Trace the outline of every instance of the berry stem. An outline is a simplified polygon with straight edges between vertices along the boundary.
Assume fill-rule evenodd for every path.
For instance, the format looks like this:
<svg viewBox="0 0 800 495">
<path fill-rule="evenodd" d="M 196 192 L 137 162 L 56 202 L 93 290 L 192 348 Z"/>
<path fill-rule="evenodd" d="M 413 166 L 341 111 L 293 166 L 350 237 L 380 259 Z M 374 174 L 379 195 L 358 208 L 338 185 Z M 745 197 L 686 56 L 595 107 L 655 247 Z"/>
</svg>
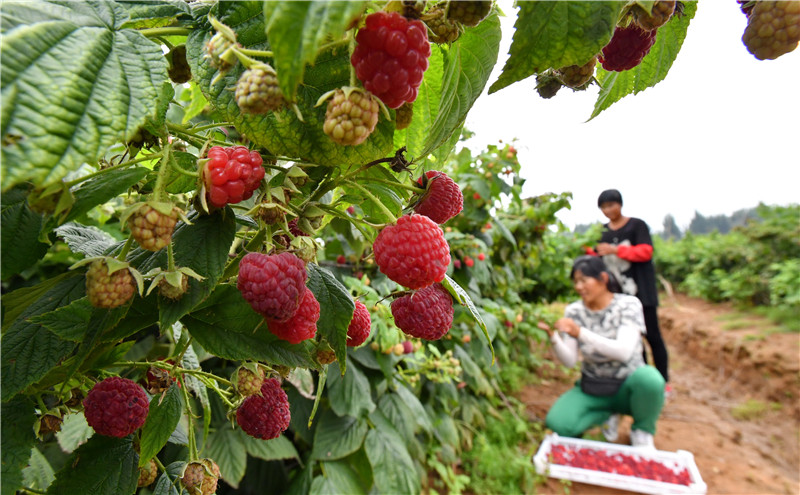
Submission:
<svg viewBox="0 0 800 495">
<path fill-rule="evenodd" d="M 139 32 L 143 35 L 150 38 L 156 38 L 164 36 L 186 35 L 187 37 L 191 32 L 191 30 L 187 28 L 175 27 L 162 27 L 158 28 L 150 28 L 140 29 Z"/>
<path fill-rule="evenodd" d="M 132 235 L 130 235 L 126 241 L 126 242 L 119 254 L 116 258 L 121 261 L 125 261 L 128 253 L 130 250 L 134 240 Z"/>
<path fill-rule="evenodd" d="M 246 69 L 249 69 L 258 64 L 264 64 L 264 63 L 249 56 L 245 51 L 250 52 L 254 52 L 254 50 L 248 50 L 240 48 L 234 44 L 233 51 L 235 55 Z M 264 52 L 255 50 L 256 53 L 263 54 L 260 56 L 272 56 L 272 52 Z M 270 55 L 262 55 L 268 53 Z"/>
<path fill-rule="evenodd" d="M 382 213 L 390 219 L 390 223 L 396 223 L 397 220 L 393 213 L 375 196 L 370 191 L 360 184 L 354 181 L 347 181 L 352 185 L 357 188 L 369 199 L 380 209 Z"/>
<path fill-rule="evenodd" d="M 97 171 L 71 181 L 65 183 L 67 188 L 70 188 L 85 181 L 117 169 L 122 168 L 138 163 L 153 160 L 162 156 L 162 152 L 157 152 L 126 161 Z"/>
<path fill-rule="evenodd" d="M 247 56 L 256 57 L 274 58 L 274 54 L 272 51 L 268 51 L 251 49 L 236 46 L 236 50 L 242 54 Z"/>
<path fill-rule="evenodd" d="M 357 78 L 354 64 L 349 64 L 350 73 L 349 86 L 356 87 L 357 82 Z M 355 36 L 351 36 L 349 42 L 349 53 L 351 57 L 356 47 L 356 43 Z"/>
<path fill-rule="evenodd" d="M 405 189 L 414 193 L 422 193 L 426 190 L 420 187 L 416 187 L 412 185 L 407 185 L 402 183 L 396 182 L 391 181 L 384 179 L 369 177 L 362 177 L 358 179 L 361 181 L 376 182 L 388 185 L 394 187 Z"/>
<path fill-rule="evenodd" d="M 172 146 L 168 140 L 164 140 L 165 142 L 163 146 L 161 163 L 157 175 L 156 182 L 154 187 L 153 198 L 154 201 L 161 202 L 166 192 L 164 182 L 167 172 L 171 167 L 173 159 Z M 176 163 L 174 168 L 179 168 Z"/>
<path fill-rule="evenodd" d="M 173 272 L 171 271 L 175 271 L 175 263 L 174 259 L 173 246 L 171 242 L 170 242 L 167 247 L 168 261 L 168 271 Z"/>
<path fill-rule="evenodd" d="M 195 461 L 199 459 L 195 435 L 194 418 L 194 414 L 192 410 L 192 405 L 187 386 L 181 387 L 181 389 L 186 409 L 186 414 L 188 423 L 187 434 L 188 438 L 189 458 L 190 461 Z"/>
<path fill-rule="evenodd" d="M 318 408 L 319 403 L 322 396 L 327 377 L 327 366 L 323 366 L 321 371 L 319 373 L 319 378 L 317 388 L 316 398 L 311 412 L 309 416 L 308 424 L 308 428 L 311 428 L 314 417 Z"/>
</svg>

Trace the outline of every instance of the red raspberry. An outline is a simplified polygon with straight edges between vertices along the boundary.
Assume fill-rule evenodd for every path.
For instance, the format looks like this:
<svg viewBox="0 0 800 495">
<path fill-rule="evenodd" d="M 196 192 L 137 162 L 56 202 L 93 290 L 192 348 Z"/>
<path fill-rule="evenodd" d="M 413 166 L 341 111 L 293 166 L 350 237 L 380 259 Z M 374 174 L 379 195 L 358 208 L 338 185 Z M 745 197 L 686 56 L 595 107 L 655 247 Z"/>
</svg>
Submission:
<svg viewBox="0 0 800 495">
<path fill-rule="evenodd" d="M 418 182 L 421 186 L 426 187 L 426 191 L 414 206 L 416 213 L 427 216 L 438 224 L 443 224 L 461 212 L 463 208 L 463 195 L 457 184 L 448 176 L 442 172 L 428 171 L 424 177 L 420 177 Z"/>
<path fill-rule="evenodd" d="M 420 289 L 443 280 L 450 262 L 449 246 L 440 227 L 425 215 L 407 215 L 401 217 L 396 224 L 385 227 L 378 235 L 373 245 L 375 260 L 381 272 L 397 283 L 411 289 Z"/>
<path fill-rule="evenodd" d="M 156 205 L 159 209 L 154 208 L 153 205 L 145 203 L 136 210 L 127 220 L 127 224 L 134 238 L 143 249 L 151 251 L 157 251 L 169 245 L 178 217 L 179 212 L 178 208 L 162 203 Z M 160 205 L 164 205 L 163 209 Z"/>
<path fill-rule="evenodd" d="M 404 354 L 409 354 L 414 352 L 414 347 L 412 342 L 410 341 L 404 341 L 402 343 Z"/>
<path fill-rule="evenodd" d="M 748 24 L 743 35 L 742 40 L 749 52 L 753 54 L 758 60 L 775 59 L 794 50 L 800 41 L 800 1 L 757 1 L 748 18 Z"/>
<path fill-rule="evenodd" d="M 268 327 L 269 331 L 279 338 L 292 344 L 296 344 L 305 340 L 311 339 L 315 336 L 320 313 L 320 306 L 314 295 L 310 289 L 305 288 L 299 307 L 295 313 L 287 321 L 283 322 L 271 320 L 268 321 Z"/>
<path fill-rule="evenodd" d="M 190 462 L 185 469 L 181 481 L 183 485 L 190 495 L 211 495 L 216 492 L 220 473 L 219 466 L 210 459 L 202 459 L 204 460 Z"/>
<path fill-rule="evenodd" d="M 290 421 L 290 408 L 287 395 L 281 388 L 279 381 L 275 378 L 271 378 L 264 381 L 260 395 L 253 395 L 244 400 L 236 412 L 236 418 L 237 422 L 244 432 L 253 437 L 266 440 L 277 438 L 284 431 L 288 428 Z"/>
<path fill-rule="evenodd" d="M 371 319 L 370 314 L 365 305 L 360 301 L 356 300 L 354 313 L 348 328 L 347 335 L 347 346 L 352 347 L 357 347 L 364 343 L 369 336 L 371 328 Z"/>
<path fill-rule="evenodd" d="M 655 41 L 657 29 L 646 31 L 633 24 L 625 28 L 617 27 L 611 40 L 603 49 L 598 58 L 605 70 L 621 72 L 636 67 L 649 52 Z"/>
<path fill-rule="evenodd" d="M 143 389 L 131 380 L 119 377 L 110 377 L 96 384 L 89 392 L 83 402 L 85 415 L 87 422 L 98 434 L 122 438 L 132 433 L 144 424 L 149 410 L 149 403 L 148 398 Z"/>
<path fill-rule="evenodd" d="M 275 255 L 269 255 L 258 253 L 249 253 L 243 257 L 240 263 L 237 286 L 245 300 L 249 303 L 254 310 L 268 319 L 283 321 L 288 320 L 297 310 L 304 292 L 307 274 L 304 262 L 293 254 L 285 252 Z"/>
<path fill-rule="evenodd" d="M 398 108 L 405 102 L 412 102 L 416 99 L 418 90 L 428 65 L 428 60 L 431 50 L 425 25 L 419 20 L 409 21 L 396 12 L 377 12 L 367 16 L 365 26 L 359 30 L 356 36 L 357 45 L 351 57 L 351 63 L 355 67 L 357 77 L 363 84 L 365 89 L 380 99 L 390 108 Z"/>
<path fill-rule="evenodd" d="M 213 146 L 208 153 L 208 160 L 203 168 L 202 175 L 206 188 L 208 203 L 215 207 L 221 208 L 228 204 L 238 203 L 251 197 L 253 193 L 260 185 L 265 173 L 262 166 L 263 160 L 259 153 L 249 150 L 243 146 L 236 146 L 224 148 L 220 146 Z"/>
<path fill-rule="evenodd" d="M 413 294 L 404 296 L 394 300 L 391 304 L 391 311 L 397 326 L 404 332 L 414 337 L 429 340 L 437 340 L 444 336 L 452 326 L 454 313 L 452 298 L 447 290 L 439 284 L 435 284 L 418 291 Z"/>
<path fill-rule="evenodd" d="M 480 261 L 484 261 L 486 256 L 485 255 L 484 253 L 479 253 L 478 256 L 478 258 Z"/>
<path fill-rule="evenodd" d="M 250 396 L 259 393 L 265 379 L 265 371 L 258 365 L 255 372 L 245 366 L 241 366 L 237 371 L 235 378 L 235 387 L 238 393 L 243 396 Z"/>
<path fill-rule="evenodd" d="M 97 260 L 92 262 L 86 273 L 86 289 L 89 302 L 94 307 L 107 309 L 119 307 L 127 302 L 133 297 L 135 290 L 132 276 L 128 268 L 123 268 L 108 274 L 108 264 L 102 260 Z"/>
<path fill-rule="evenodd" d="M 466 266 L 471 268 L 472 267 L 474 266 L 474 261 L 473 259 L 469 257 L 465 257 L 464 262 Z"/>
</svg>

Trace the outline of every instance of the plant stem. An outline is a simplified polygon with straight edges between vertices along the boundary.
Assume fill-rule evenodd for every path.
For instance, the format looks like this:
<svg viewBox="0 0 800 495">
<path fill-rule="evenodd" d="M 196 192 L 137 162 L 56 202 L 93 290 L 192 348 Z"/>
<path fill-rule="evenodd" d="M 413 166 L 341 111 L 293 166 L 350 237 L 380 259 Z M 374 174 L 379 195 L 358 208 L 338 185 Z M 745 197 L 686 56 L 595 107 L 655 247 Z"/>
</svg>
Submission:
<svg viewBox="0 0 800 495">
<path fill-rule="evenodd" d="M 155 38 L 163 36 L 180 35 L 190 35 L 191 30 L 187 28 L 175 27 L 161 27 L 159 28 L 148 28 L 139 30 L 139 34 L 140 33 L 146 37 Z"/>
<path fill-rule="evenodd" d="M 165 190 L 164 181 L 172 159 L 172 151 L 171 144 L 166 139 L 162 151 L 162 157 L 154 188 L 153 196 L 155 201 L 160 202 L 165 194 Z"/>
<path fill-rule="evenodd" d="M 173 250 L 173 246 L 171 242 L 170 242 L 167 247 L 168 261 L 168 271 L 174 271 L 175 269 L 174 255 Z"/>
<path fill-rule="evenodd" d="M 97 171 L 87 175 L 65 183 L 68 189 L 80 183 L 119 168 L 123 168 L 140 162 L 149 161 L 162 156 L 161 152 L 154 153 L 134 159 L 119 163 L 119 164 L 103 169 Z"/>
<path fill-rule="evenodd" d="M 274 56 L 273 51 L 254 50 L 256 49 L 241 48 L 237 47 L 237 51 L 245 55 L 254 57 L 258 57 L 273 58 Z"/>
<path fill-rule="evenodd" d="M 117 257 L 117 259 L 121 261 L 125 261 L 127 255 L 130 250 L 133 243 L 133 235 L 129 236 L 125 244 Z"/>
<path fill-rule="evenodd" d="M 188 387 L 184 385 L 181 389 L 186 407 L 186 412 L 188 423 L 188 433 L 187 431 L 189 446 L 189 455 L 190 461 L 196 461 L 199 457 L 197 449 L 194 427 L 194 418 L 191 404 L 191 400 L 188 391 Z"/>
<path fill-rule="evenodd" d="M 350 184 L 362 191 L 362 193 L 376 205 L 381 211 L 385 215 L 390 219 L 390 223 L 396 223 L 397 220 L 393 213 L 375 196 L 370 191 L 360 184 L 354 181 L 349 181 Z"/>
<path fill-rule="evenodd" d="M 355 87 L 357 82 L 356 72 L 355 71 L 355 67 L 350 63 L 350 77 L 349 84 L 351 87 Z M 353 50 L 354 52 L 356 45 L 355 37 L 354 36 L 349 39 L 349 53 L 352 57 Z"/>
<path fill-rule="evenodd" d="M 420 187 L 411 186 L 396 182 L 394 182 L 384 179 L 369 177 L 363 177 L 358 179 L 362 181 L 375 182 L 382 183 L 390 186 L 405 189 L 414 193 L 420 193 L 425 191 L 425 189 Z"/>
</svg>

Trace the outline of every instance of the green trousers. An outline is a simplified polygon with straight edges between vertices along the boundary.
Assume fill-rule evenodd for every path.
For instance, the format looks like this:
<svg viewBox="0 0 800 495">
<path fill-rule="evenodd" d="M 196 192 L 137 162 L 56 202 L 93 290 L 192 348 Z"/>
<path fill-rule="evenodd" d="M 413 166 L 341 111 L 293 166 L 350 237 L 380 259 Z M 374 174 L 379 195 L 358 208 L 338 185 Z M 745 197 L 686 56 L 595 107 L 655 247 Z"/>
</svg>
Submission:
<svg viewBox="0 0 800 495">
<path fill-rule="evenodd" d="M 614 412 L 632 416 L 634 421 L 632 428 L 655 434 L 657 421 L 663 406 L 665 381 L 657 369 L 648 365 L 639 368 L 625 380 L 615 395 L 609 396 L 594 396 L 584 393 L 581 389 L 578 381 L 575 386 L 558 398 L 546 416 L 546 426 L 561 436 L 578 437 L 589 428 L 603 424 Z"/>
</svg>

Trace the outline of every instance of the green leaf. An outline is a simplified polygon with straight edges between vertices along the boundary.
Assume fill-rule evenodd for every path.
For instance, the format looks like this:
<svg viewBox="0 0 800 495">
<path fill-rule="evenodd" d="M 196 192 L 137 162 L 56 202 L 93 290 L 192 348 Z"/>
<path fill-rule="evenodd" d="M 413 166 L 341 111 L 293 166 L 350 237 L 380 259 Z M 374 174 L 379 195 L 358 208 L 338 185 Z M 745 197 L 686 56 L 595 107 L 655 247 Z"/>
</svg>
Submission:
<svg viewBox="0 0 800 495">
<path fill-rule="evenodd" d="M 12 204 L 7 204 L 4 200 L 0 223 L 1 228 L 0 237 L 0 249 L 3 254 L 0 260 L 0 277 L 4 280 L 23 271 L 41 259 L 47 251 L 48 245 L 38 240 L 43 221 L 42 215 L 33 212 L 22 196 L 21 200 Z"/>
<path fill-rule="evenodd" d="M 320 47 L 331 40 L 341 39 L 346 29 L 364 10 L 366 2 L 336 1 L 313 1 L 309 2 L 263 2 L 266 34 L 274 55 L 274 63 L 282 93 L 290 101 L 294 101 L 297 87 L 302 81 L 306 65 L 313 65 Z"/>
<path fill-rule="evenodd" d="M 172 194 L 178 194 L 190 192 L 195 190 L 197 186 L 198 178 L 182 174 L 171 168 L 165 174 L 164 183 L 166 191 Z M 189 153 L 180 151 L 173 152 L 174 162 L 171 167 L 177 167 L 185 171 L 193 173 L 197 173 L 197 157 Z"/>
<path fill-rule="evenodd" d="M 418 156 L 426 156 L 431 152 L 450 140 L 455 131 L 461 128 L 469 111 L 482 92 L 489 78 L 498 56 L 501 34 L 499 18 L 495 12 L 481 22 L 477 27 L 469 29 L 445 51 L 440 102 L 437 116 L 428 130 L 424 148 Z"/>
<path fill-rule="evenodd" d="M 7 403 L 3 403 L 0 407 L 0 414 L 2 418 L 2 425 L 0 429 L 0 456 L 2 460 L 2 468 L 0 482 L 0 495 L 13 495 L 22 486 L 23 478 L 22 471 L 28 462 L 36 439 L 34 434 L 33 427 L 35 421 L 34 406 L 28 399 L 21 397 Z"/>
<path fill-rule="evenodd" d="M 620 12 L 626 2 L 576 1 L 559 1 L 557 2 L 521 2 L 508 59 L 501 74 L 489 89 L 489 95 L 520 80 L 550 68 L 556 69 L 572 65 L 583 65 L 592 57 L 599 53 L 612 37 Z"/>
<path fill-rule="evenodd" d="M 76 188 L 71 189 L 75 201 L 63 219 L 64 222 L 72 220 L 80 216 L 99 205 L 103 204 L 128 190 L 132 186 L 141 180 L 151 171 L 147 167 L 135 167 L 112 170 L 82 183 Z"/>
<path fill-rule="evenodd" d="M 674 15 L 668 23 L 658 29 L 655 42 L 649 53 L 637 67 L 623 72 L 608 72 L 598 66 L 596 76 L 601 86 L 597 101 L 589 120 L 594 118 L 617 101 L 630 94 L 636 94 L 650 87 L 654 86 L 665 78 L 676 58 L 683 44 L 690 22 L 696 13 L 697 1 L 690 1 L 685 3 L 683 16 Z"/>
<path fill-rule="evenodd" d="M 252 437 L 242 432 L 242 436 L 247 453 L 251 456 L 267 461 L 289 459 L 299 459 L 299 455 L 293 443 L 286 437 L 282 435 L 274 439 L 264 440 Z"/>
<path fill-rule="evenodd" d="M 411 409 L 398 394 L 386 393 L 380 397 L 378 404 L 378 408 L 394 426 L 406 443 L 414 437 L 416 426 L 416 420 Z"/>
<path fill-rule="evenodd" d="M 244 475 L 247 463 L 247 454 L 242 437 L 244 433 L 240 430 L 234 430 L 228 421 L 210 434 L 204 449 L 204 456 L 213 459 L 219 466 L 222 479 L 234 488 L 238 488 L 239 483 Z"/>
<path fill-rule="evenodd" d="M 446 274 L 444 279 L 441 284 L 447 289 L 457 302 L 468 309 L 476 321 L 479 327 L 482 331 L 490 348 L 492 356 L 492 364 L 494 364 L 495 356 L 492 340 L 489 334 L 486 324 L 483 319 L 478 308 L 475 305 L 468 293 L 454 280 Z"/>
<path fill-rule="evenodd" d="M 377 493 L 408 494 L 416 494 L 420 493 L 419 479 L 416 473 L 413 461 L 400 435 L 387 419 L 377 410 L 370 417 L 376 427 L 369 432 L 365 441 L 365 449 L 373 471 L 375 485 Z"/>
<path fill-rule="evenodd" d="M 317 323 L 318 335 L 326 338 L 333 349 L 339 363 L 343 363 L 342 371 L 346 371 L 347 345 L 347 331 L 355 309 L 355 304 L 352 297 L 344 286 L 334 277 L 332 273 L 316 264 L 311 263 L 307 264 L 308 278 L 307 284 L 320 305 L 320 316 Z"/>
<path fill-rule="evenodd" d="M 62 340 L 43 326 L 27 321 L 31 317 L 52 311 L 61 306 L 67 305 L 85 295 L 85 285 L 84 278 L 76 274 L 63 279 L 44 294 L 40 299 L 33 303 L 16 319 L 2 336 L 0 346 L 3 352 L 0 362 L 0 372 L 2 379 L 1 395 L 3 400 L 7 400 L 29 385 L 39 380 L 71 353 L 75 347 L 75 343 Z"/>
<path fill-rule="evenodd" d="M 276 155 L 329 167 L 365 163 L 388 156 L 392 153 L 393 122 L 380 118 L 375 130 L 365 142 L 357 146 L 342 146 L 332 141 L 322 130 L 327 105 L 315 106 L 320 96 L 327 92 L 350 84 L 350 63 L 347 43 L 323 50 L 317 57 L 314 65 L 306 68 L 302 83 L 297 92 L 297 105 L 304 119 L 302 123 L 290 108 L 264 115 L 245 114 L 240 112 L 234 98 L 234 93 L 227 89 L 235 86 L 245 67 L 239 64 L 229 71 L 212 87 L 211 82 L 219 73 L 203 60 L 204 47 L 213 33 L 210 29 L 206 33 L 199 29 L 192 32 L 187 39 L 187 55 L 195 80 L 208 100 L 220 111 L 225 119 L 234 123 L 238 131 L 245 135 L 255 144 L 266 148 Z M 261 2 L 231 2 L 220 4 L 219 20 L 236 31 L 240 43 L 249 49 L 270 50 L 266 35 L 261 29 L 264 20 Z"/>
<path fill-rule="evenodd" d="M 129 18 L 122 26 L 135 29 L 167 26 L 171 25 L 181 16 L 189 16 L 191 13 L 191 9 L 187 3 L 179 1 L 135 1 L 128 0 L 119 3 L 125 10 Z"/>
<path fill-rule="evenodd" d="M 396 393 L 405 404 L 411 411 L 412 416 L 415 420 L 418 426 L 428 433 L 432 432 L 432 424 L 428 413 L 423 406 L 418 397 L 405 386 L 401 384 L 397 385 Z"/>
<path fill-rule="evenodd" d="M 157 99 L 167 77 L 165 60 L 160 47 L 136 31 L 120 27 L 130 18 L 118 3 L 95 2 L 38 3 L 5 3 L 2 12 L 3 36 L 2 40 L 3 68 L 1 83 L 4 110 L 3 137 L 14 136 L 13 143 L 2 147 L 3 168 L 0 173 L 4 190 L 25 180 L 39 186 L 55 182 L 85 163 L 93 163 L 103 156 L 109 146 L 133 134 L 153 113 L 152 102 Z"/>
<path fill-rule="evenodd" d="M 187 462 L 181 461 L 177 461 L 166 466 L 166 471 L 161 474 L 154 488 L 153 495 L 181 495 L 186 493 L 182 488 L 178 481 L 181 478 Z"/>
<path fill-rule="evenodd" d="M 189 98 L 190 104 L 184 108 L 184 115 L 182 120 L 182 124 L 185 124 L 197 116 L 201 114 L 208 104 L 208 102 L 202 92 L 200 87 L 193 81 L 190 82 L 191 88 L 191 92 Z"/>
<path fill-rule="evenodd" d="M 320 465 L 323 475 L 314 478 L 309 493 L 315 495 L 338 495 L 343 494 L 354 495 L 367 494 L 366 490 L 360 485 L 358 476 L 348 462 L 344 461 L 337 462 L 321 462 Z"/>
<path fill-rule="evenodd" d="M 77 276 L 75 272 L 67 272 L 52 278 L 47 279 L 37 285 L 18 289 L 8 294 L 4 294 L 2 298 L 3 331 L 21 315 L 31 304 L 40 300 L 42 296 L 55 286 L 59 284 L 65 279 Z"/>
<path fill-rule="evenodd" d="M 330 410 L 326 410 L 320 419 L 316 429 L 311 455 L 311 459 L 322 460 L 333 460 L 345 457 L 361 448 L 368 430 L 366 421 L 349 416 L 338 416 Z"/>
<path fill-rule="evenodd" d="M 444 51 L 439 49 L 432 49 L 432 53 L 428 60 L 429 66 L 419 87 L 417 99 L 412 103 L 413 109 L 412 121 L 405 130 L 395 131 L 393 138 L 394 146 L 397 150 L 404 145 L 407 149 L 409 159 L 424 161 L 426 157 L 421 155 L 425 147 L 425 143 L 431 128 L 439 112 L 443 76 L 444 58 Z"/>
<path fill-rule="evenodd" d="M 75 452 L 61 470 L 56 473 L 56 478 L 47 491 L 47 494 L 55 495 L 75 493 L 105 495 L 126 495 L 135 493 L 138 479 L 138 461 L 139 457 L 134 448 L 132 436 L 117 438 L 96 435 Z"/>
<path fill-rule="evenodd" d="M 87 257 L 93 257 L 102 256 L 118 242 L 115 239 L 105 232 L 94 226 L 88 226 L 82 225 L 76 222 L 69 222 L 55 229 L 55 234 L 65 242 L 66 242 L 72 252 L 83 254 Z"/>
<path fill-rule="evenodd" d="M 342 376 L 337 363 L 330 364 L 328 378 L 328 396 L 331 408 L 339 416 L 350 416 L 360 418 L 376 409 L 372 399 L 370 385 L 366 377 L 353 362 L 349 367 L 347 372 Z"/>
<path fill-rule="evenodd" d="M 31 452 L 31 456 L 27 467 L 23 469 L 24 486 L 39 490 L 46 490 L 48 486 L 52 483 L 55 478 L 55 473 L 48 461 L 38 448 L 34 447 Z"/>
<path fill-rule="evenodd" d="M 79 412 L 69 414 L 64 417 L 61 430 L 56 433 L 56 438 L 61 449 L 67 453 L 72 453 L 81 445 L 94 435 L 94 430 L 89 426 L 83 413 Z"/>
<path fill-rule="evenodd" d="M 88 298 L 84 297 L 75 301 L 68 305 L 60 307 L 53 311 L 39 315 L 30 318 L 29 321 L 43 326 L 64 340 L 76 342 L 81 342 L 85 336 L 88 323 L 94 310 L 93 306 L 89 303 Z"/>
<path fill-rule="evenodd" d="M 177 426 L 182 410 L 182 405 L 179 388 L 174 382 L 165 393 L 156 396 L 151 400 L 148 415 L 142 430 L 139 467 L 143 466 L 163 448 Z"/>
</svg>

